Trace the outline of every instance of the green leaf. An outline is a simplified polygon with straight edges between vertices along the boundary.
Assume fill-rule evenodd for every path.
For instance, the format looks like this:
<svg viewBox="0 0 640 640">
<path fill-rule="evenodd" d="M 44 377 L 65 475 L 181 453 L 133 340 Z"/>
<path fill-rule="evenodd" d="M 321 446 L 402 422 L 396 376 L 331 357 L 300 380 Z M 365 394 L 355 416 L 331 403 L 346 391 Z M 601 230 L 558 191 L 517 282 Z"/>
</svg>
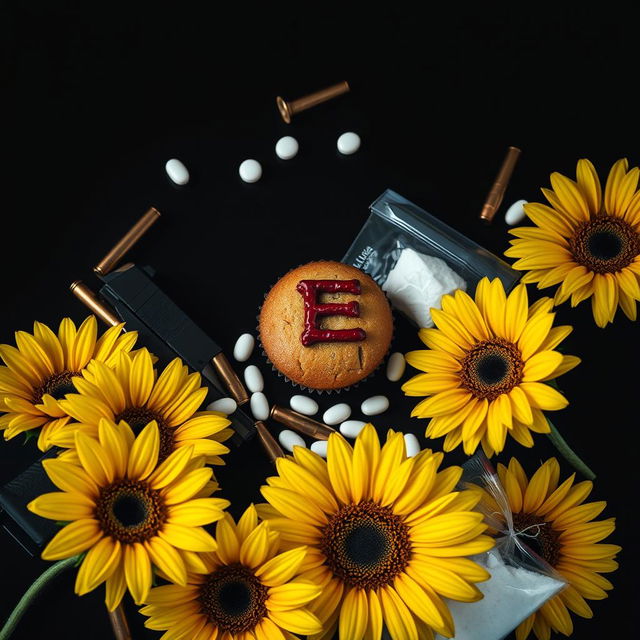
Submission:
<svg viewBox="0 0 640 640">
<path fill-rule="evenodd" d="M 547 417 L 547 421 L 551 430 L 547 435 L 552 443 L 558 451 L 573 467 L 575 469 L 589 480 L 594 480 L 596 476 L 594 472 L 579 458 L 562 437 L 553 423 Z"/>
</svg>

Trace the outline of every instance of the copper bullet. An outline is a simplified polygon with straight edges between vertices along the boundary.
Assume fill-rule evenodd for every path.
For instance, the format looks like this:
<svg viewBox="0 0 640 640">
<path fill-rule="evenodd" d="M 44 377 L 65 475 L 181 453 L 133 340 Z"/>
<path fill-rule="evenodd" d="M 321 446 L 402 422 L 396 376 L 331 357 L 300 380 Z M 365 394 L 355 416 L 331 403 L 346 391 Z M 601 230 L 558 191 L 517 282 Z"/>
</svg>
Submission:
<svg viewBox="0 0 640 640">
<path fill-rule="evenodd" d="M 332 428 L 295 411 L 274 405 L 271 409 L 270 416 L 273 420 L 302 434 L 320 440 L 327 440 L 331 434 L 336 432 Z"/>
<path fill-rule="evenodd" d="M 132 638 L 128 623 L 125 614 L 122 603 L 113 611 L 108 612 L 110 621 L 116 640 L 131 640 Z"/>
<path fill-rule="evenodd" d="M 255 426 L 257 431 L 257 435 L 269 459 L 273 462 L 279 457 L 285 457 L 284 452 L 278 443 L 269 431 L 266 426 L 262 421 L 256 421 Z"/>
<path fill-rule="evenodd" d="M 249 399 L 248 393 L 243 384 L 228 360 L 224 353 L 220 352 L 211 360 L 211 362 L 223 385 L 230 393 L 239 406 L 246 403 Z"/>
<path fill-rule="evenodd" d="M 159 218 L 161 214 L 157 209 L 151 206 L 148 210 L 123 237 L 93 269 L 98 275 L 103 276 L 109 273 L 122 258 L 137 242 L 146 232 Z"/>
<path fill-rule="evenodd" d="M 519 148 L 510 146 L 490 191 L 489 191 L 480 215 L 480 219 L 488 223 L 491 222 L 504 197 L 505 192 L 518 159 L 521 152 Z"/>
<path fill-rule="evenodd" d="M 349 83 L 344 81 L 300 98 L 287 103 L 282 97 L 278 96 L 276 100 L 277 107 L 284 122 L 289 124 L 293 115 L 339 96 L 350 91 Z"/>
<path fill-rule="evenodd" d="M 78 280 L 70 285 L 71 292 L 97 316 L 103 321 L 110 326 L 114 326 L 120 324 L 121 320 L 101 301 L 97 297 L 92 290 L 87 287 L 83 282 Z"/>
</svg>

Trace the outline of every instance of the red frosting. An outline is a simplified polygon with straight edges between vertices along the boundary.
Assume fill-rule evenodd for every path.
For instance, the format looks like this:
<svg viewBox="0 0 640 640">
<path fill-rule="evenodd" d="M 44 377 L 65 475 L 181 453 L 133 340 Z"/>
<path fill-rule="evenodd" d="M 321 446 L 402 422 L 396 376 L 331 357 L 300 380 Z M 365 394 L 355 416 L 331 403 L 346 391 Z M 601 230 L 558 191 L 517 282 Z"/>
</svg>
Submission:
<svg viewBox="0 0 640 640">
<path fill-rule="evenodd" d="M 319 303 L 317 299 L 318 293 L 331 293 L 342 292 L 361 295 L 360 282 L 356 279 L 351 280 L 303 280 L 298 283 L 297 290 L 303 297 L 304 307 L 304 330 L 301 336 L 301 341 L 304 346 L 309 346 L 318 342 L 350 342 L 361 341 L 366 338 L 366 332 L 361 328 L 334 330 L 322 329 L 318 327 L 319 318 L 323 316 L 336 315 L 342 315 L 350 317 L 359 317 L 359 304 L 355 300 L 348 303 Z"/>
</svg>

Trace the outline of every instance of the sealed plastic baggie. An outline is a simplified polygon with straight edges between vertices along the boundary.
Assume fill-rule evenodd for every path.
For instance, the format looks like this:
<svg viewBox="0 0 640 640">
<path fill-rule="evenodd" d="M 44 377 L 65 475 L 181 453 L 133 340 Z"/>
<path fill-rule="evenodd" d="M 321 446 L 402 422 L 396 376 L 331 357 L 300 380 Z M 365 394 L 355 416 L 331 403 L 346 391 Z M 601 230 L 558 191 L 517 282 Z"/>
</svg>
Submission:
<svg viewBox="0 0 640 640">
<path fill-rule="evenodd" d="M 356 266 L 370 275 L 384 290 L 394 307 L 419 327 L 433 327 L 429 308 L 440 308 L 441 297 L 458 289 L 467 290 L 472 296 L 477 284 L 484 276 L 501 279 L 507 292 L 515 285 L 521 275 L 495 255 L 393 191 L 387 189 L 370 207 L 371 214 L 341 262 Z"/>
<path fill-rule="evenodd" d="M 519 531 L 514 525 L 514 519 L 505 490 L 501 484 L 498 476 L 486 457 L 480 453 L 465 463 L 461 483 L 465 489 L 477 487 L 484 494 L 477 508 L 483 512 L 490 532 L 497 538 L 495 548 L 472 558 L 492 575 L 490 579 L 476 585 L 484 595 L 483 599 L 473 603 L 446 601 L 455 621 L 455 640 L 501 640 L 567 585 L 565 581 L 534 549 L 543 542 L 544 536 L 540 539 L 545 523 L 530 524 Z"/>
</svg>

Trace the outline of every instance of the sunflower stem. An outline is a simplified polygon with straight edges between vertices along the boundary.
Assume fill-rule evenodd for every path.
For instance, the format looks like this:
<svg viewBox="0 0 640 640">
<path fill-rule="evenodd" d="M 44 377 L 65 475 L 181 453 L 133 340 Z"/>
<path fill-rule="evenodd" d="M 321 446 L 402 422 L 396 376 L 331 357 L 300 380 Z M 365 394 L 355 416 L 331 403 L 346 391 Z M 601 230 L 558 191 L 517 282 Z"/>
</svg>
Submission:
<svg viewBox="0 0 640 640">
<path fill-rule="evenodd" d="M 28 609 L 48 583 L 66 570 L 72 568 L 77 560 L 79 556 L 74 556 L 57 562 L 45 570 L 31 585 L 24 594 L 12 612 L 4 625 L 0 631 L 0 640 L 7 640 L 12 634 L 21 619 Z"/>
<path fill-rule="evenodd" d="M 547 421 L 551 430 L 547 435 L 552 443 L 563 457 L 579 472 L 589 480 L 594 480 L 596 476 L 594 472 L 578 457 L 563 438 L 553 423 L 547 417 Z"/>
</svg>

